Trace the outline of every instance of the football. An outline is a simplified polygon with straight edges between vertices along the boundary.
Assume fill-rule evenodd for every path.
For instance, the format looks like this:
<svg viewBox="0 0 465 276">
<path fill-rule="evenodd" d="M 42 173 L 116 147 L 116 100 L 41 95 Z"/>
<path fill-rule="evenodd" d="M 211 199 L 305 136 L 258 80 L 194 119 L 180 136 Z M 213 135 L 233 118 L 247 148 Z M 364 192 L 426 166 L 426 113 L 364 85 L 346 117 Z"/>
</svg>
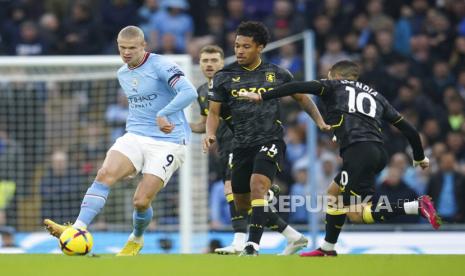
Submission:
<svg viewBox="0 0 465 276">
<path fill-rule="evenodd" d="M 70 227 L 64 231 L 61 235 L 59 239 L 59 245 L 63 253 L 69 256 L 82 255 L 86 255 L 91 251 L 93 244 L 93 238 L 89 231 L 85 229 L 77 228 Z"/>
</svg>

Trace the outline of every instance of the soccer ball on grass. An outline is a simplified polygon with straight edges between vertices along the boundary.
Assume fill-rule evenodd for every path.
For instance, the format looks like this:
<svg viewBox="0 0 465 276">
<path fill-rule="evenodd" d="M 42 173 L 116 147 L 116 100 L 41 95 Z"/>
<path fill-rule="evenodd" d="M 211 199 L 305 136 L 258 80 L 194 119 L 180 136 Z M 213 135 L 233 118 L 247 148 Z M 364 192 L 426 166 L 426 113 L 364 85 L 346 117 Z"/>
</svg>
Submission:
<svg viewBox="0 0 465 276">
<path fill-rule="evenodd" d="M 81 255 L 85 255 L 89 253 L 92 248 L 93 244 L 93 238 L 91 234 L 85 229 L 69 227 L 62 233 L 59 239 L 59 244 L 61 249 L 63 253 L 69 256 Z"/>
</svg>

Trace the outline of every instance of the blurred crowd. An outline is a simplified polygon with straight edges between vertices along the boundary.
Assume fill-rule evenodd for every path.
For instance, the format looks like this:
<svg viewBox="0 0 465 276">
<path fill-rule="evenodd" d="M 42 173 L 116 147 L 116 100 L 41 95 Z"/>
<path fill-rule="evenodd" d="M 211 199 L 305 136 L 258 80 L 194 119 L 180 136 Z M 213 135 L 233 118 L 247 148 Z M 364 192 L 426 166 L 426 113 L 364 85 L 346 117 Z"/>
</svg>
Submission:
<svg viewBox="0 0 465 276">
<path fill-rule="evenodd" d="M 445 221 L 456 223 L 465 222 L 465 0 L 203 0 L 102 0 L 98 1 L 66 0 L 0 0 L 0 55 L 78 55 L 117 54 L 115 36 L 124 25 L 138 25 L 144 30 L 148 43 L 148 51 L 164 54 L 189 53 L 197 62 L 200 46 L 213 43 L 223 47 L 227 55 L 233 54 L 234 30 L 242 20 L 260 20 L 268 26 L 274 41 L 311 28 L 315 34 L 318 77 L 325 77 L 330 66 L 337 61 L 348 59 L 358 62 L 362 70 L 361 80 L 377 89 L 420 131 L 424 147 L 432 165 L 430 169 L 423 171 L 411 167 L 411 156 L 407 141 L 394 127 L 385 126 L 386 146 L 391 158 L 387 167 L 377 179 L 377 195 L 386 194 L 394 199 L 412 199 L 422 194 L 431 195 Z M 65 194 L 77 193 L 79 197 L 65 200 L 61 204 L 79 205 L 81 194 L 102 158 L 108 145 L 123 132 L 127 103 L 115 89 L 106 106 L 100 110 L 100 117 L 83 119 L 82 114 L 86 103 L 80 95 L 66 95 L 52 87 L 46 88 L 47 97 L 28 87 L 30 93 L 1 95 L 0 107 L 14 115 L 14 121 L 0 121 L 0 225 L 5 224 L 7 207 L 20 211 L 12 202 L 13 194 L 32 192 L 22 188 L 17 172 L 23 170 L 32 173 L 27 179 L 38 179 L 44 215 L 60 215 L 62 219 L 72 218 L 76 213 L 48 214 L 50 210 L 61 209 L 52 196 L 58 192 Z M 282 99 L 283 119 L 286 123 L 285 137 L 287 144 L 286 165 L 276 181 L 282 186 L 283 194 L 305 195 L 307 191 L 306 125 L 309 119 L 292 100 Z M 340 166 L 337 147 L 328 135 L 320 133 L 318 141 L 318 160 L 309 160 L 316 165 L 318 193 L 323 194 Z M 304 65 L 301 42 L 287 45 L 265 54 L 265 58 L 288 69 L 298 79 L 302 79 Z M 211 227 L 220 229 L 229 224 L 227 208 L 216 168 L 212 165 L 210 169 L 210 193 Z M 49 150 L 46 145 L 60 143 L 52 140 L 60 130 L 75 133 L 70 137 L 81 137 L 80 141 L 70 141 L 74 146 L 65 145 L 59 150 Z M 287 215 L 290 223 L 307 223 L 307 213 L 304 206 Z M 26 112 L 12 108 L 8 101 L 22 101 L 27 99 L 36 101 L 35 107 Z M 33 132 L 21 138 L 16 125 L 18 120 L 33 128 Z M 81 121 L 79 128 L 70 129 L 66 122 L 72 120 Z M 33 150 L 25 146 L 38 141 L 45 143 Z M 37 174 L 37 164 L 46 164 Z M 65 118 L 51 114 L 73 114 Z M 46 156 L 32 160 L 30 156 Z M 9 217 L 16 216 L 14 212 L 9 212 Z"/>
</svg>

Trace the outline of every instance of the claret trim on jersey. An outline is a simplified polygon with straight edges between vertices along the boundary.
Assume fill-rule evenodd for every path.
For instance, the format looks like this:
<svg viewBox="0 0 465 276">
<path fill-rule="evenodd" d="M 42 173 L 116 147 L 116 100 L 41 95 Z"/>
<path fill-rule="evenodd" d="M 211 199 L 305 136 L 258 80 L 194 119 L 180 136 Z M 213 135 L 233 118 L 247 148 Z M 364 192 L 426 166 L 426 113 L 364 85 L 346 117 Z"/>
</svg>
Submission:
<svg viewBox="0 0 465 276">
<path fill-rule="evenodd" d="M 147 61 L 150 54 L 147 52 L 146 51 L 143 58 L 140 63 L 133 67 L 129 66 L 129 63 L 128 65 L 128 69 L 133 70 L 141 66 Z"/>
</svg>

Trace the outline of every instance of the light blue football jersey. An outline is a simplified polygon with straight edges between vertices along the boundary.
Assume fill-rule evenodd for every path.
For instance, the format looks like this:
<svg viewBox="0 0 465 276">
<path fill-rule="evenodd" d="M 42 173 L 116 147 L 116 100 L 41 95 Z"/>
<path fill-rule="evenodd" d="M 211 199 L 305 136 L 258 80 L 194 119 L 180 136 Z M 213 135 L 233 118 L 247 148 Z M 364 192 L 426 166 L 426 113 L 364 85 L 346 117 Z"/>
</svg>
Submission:
<svg viewBox="0 0 465 276">
<path fill-rule="evenodd" d="M 165 57 L 157 54 L 146 53 L 143 60 L 138 66 L 131 68 L 126 64 L 121 67 L 117 73 L 118 79 L 121 86 L 128 99 L 129 108 L 129 112 L 126 124 L 126 131 L 132 133 L 153 138 L 157 140 L 182 144 L 188 143 L 190 139 L 191 131 L 183 110 L 183 108 L 189 105 L 197 96 L 195 89 L 185 77 L 179 66 Z M 171 133 L 167 134 L 163 133 L 159 128 L 156 121 L 157 114 L 161 116 L 166 116 L 169 122 L 176 126 Z M 179 93 L 183 93 L 177 98 L 176 105 L 170 104 L 169 108 L 165 108 Z M 181 89 L 181 82 L 184 86 Z"/>
</svg>

